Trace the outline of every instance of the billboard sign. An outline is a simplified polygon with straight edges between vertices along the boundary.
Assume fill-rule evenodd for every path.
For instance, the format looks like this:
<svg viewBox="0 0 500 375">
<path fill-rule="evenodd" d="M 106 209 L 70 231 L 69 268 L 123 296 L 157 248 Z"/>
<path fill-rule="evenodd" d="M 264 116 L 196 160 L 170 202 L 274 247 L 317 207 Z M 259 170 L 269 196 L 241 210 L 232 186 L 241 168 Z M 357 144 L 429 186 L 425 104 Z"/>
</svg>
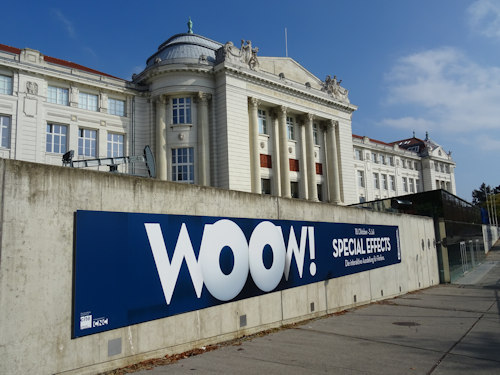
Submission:
<svg viewBox="0 0 500 375">
<path fill-rule="evenodd" d="M 76 211 L 75 218 L 74 300 L 73 337 L 83 336 L 255 296 L 395 264 L 401 262 L 398 226 L 214 217 L 91 211 Z"/>
</svg>

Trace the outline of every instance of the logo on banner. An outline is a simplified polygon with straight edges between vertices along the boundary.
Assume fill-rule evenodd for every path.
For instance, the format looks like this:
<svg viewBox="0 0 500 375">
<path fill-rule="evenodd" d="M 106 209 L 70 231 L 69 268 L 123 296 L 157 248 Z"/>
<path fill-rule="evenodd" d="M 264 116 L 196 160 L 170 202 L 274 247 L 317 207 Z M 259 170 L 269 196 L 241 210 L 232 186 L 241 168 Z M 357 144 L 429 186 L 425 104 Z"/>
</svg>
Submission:
<svg viewBox="0 0 500 375">
<path fill-rule="evenodd" d="M 91 314 L 87 312 L 85 313 L 81 313 L 80 316 L 80 329 L 82 330 L 92 328 L 92 314 Z"/>
<path fill-rule="evenodd" d="M 287 248 L 285 244 L 282 228 L 268 221 L 263 221 L 255 227 L 248 242 L 241 228 L 233 221 L 226 219 L 222 219 L 212 224 L 205 224 L 198 259 L 196 258 L 186 225 L 183 222 L 181 227 L 171 262 L 169 260 L 160 224 L 156 223 L 144 223 L 167 304 L 170 303 L 183 260 L 186 262 L 197 297 L 201 297 L 203 285 L 207 288 L 211 295 L 222 301 L 231 300 L 239 294 L 245 285 L 249 272 L 257 287 L 264 292 L 269 292 L 276 288 L 283 276 L 288 280 L 293 255 L 295 258 L 300 278 L 302 279 L 307 238 L 309 241 L 309 252 L 311 260 L 315 259 L 314 226 L 302 226 L 299 246 L 293 227 L 291 227 Z M 219 262 L 220 253 L 224 247 L 229 247 L 233 251 L 234 263 L 232 271 L 227 275 L 222 271 Z M 266 245 L 271 248 L 273 255 L 273 263 L 268 269 L 264 264 L 262 255 Z M 312 277 L 317 272 L 315 263 L 311 262 L 309 271 Z"/>
<path fill-rule="evenodd" d="M 93 320 L 92 314 L 89 312 L 85 312 L 80 314 L 80 330 L 88 329 L 96 327 L 101 327 L 109 324 L 109 319 L 105 317 L 95 318 Z"/>
</svg>

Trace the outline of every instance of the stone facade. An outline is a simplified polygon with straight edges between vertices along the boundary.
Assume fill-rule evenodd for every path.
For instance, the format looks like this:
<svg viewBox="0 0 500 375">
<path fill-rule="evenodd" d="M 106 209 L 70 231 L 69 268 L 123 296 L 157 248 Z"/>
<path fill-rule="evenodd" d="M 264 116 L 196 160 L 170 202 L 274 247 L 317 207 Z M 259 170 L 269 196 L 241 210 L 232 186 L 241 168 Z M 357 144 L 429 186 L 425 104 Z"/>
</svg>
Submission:
<svg viewBox="0 0 500 375">
<path fill-rule="evenodd" d="M 456 189 L 454 173 L 455 165 L 450 153 L 445 152 L 443 148 L 427 137 L 423 140 L 416 138 L 415 135 L 411 138 L 390 143 L 383 142 L 365 137 L 353 135 L 354 159 L 354 167 L 357 178 L 356 190 L 359 202 L 381 199 L 437 189 L 444 189 L 456 195 Z"/>
<path fill-rule="evenodd" d="M 60 165 L 62 153 L 74 149 L 77 158 L 84 159 L 112 156 L 141 154 L 144 147 L 150 145 L 156 157 L 157 178 L 242 191 L 341 204 L 355 203 L 361 200 L 404 194 L 403 178 L 413 181 L 415 190 L 429 190 L 440 186 L 455 193 L 453 170 L 455 165 L 450 156 L 439 148 L 427 149 L 428 154 L 412 151 L 399 146 L 353 136 L 351 124 L 352 113 L 358 108 L 349 102 L 348 93 L 336 76 L 327 76 L 324 81 L 316 77 L 291 58 L 258 56 L 258 49 L 248 40 L 242 40 L 239 48 L 231 42 L 223 44 L 189 32 L 175 35 L 159 46 L 158 51 L 148 58 L 144 70 L 127 81 L 76 64 L 46 56 L 35 50 L 13 48 L 0 44 L 0 88 L 0 115 L 2 119 L 2 140 L 0 157 Z M 395 190 L 377 187 L 371 176 L 376 173 L 388 183 L 389 174 L 395 177 Z M 372 152 L 393 156 L 395 165 L 367 161 Z M 146 167 L 137 164 L 119 167 L 121 172 L 146 175 Z M 412 161 L 413 169 L 406 169 L 396 163 Z M 359 171 L 364 173 L 364 186 L 360 186 Z M 358 149 L 362 158 L 356 158 Z"/>
</svg>

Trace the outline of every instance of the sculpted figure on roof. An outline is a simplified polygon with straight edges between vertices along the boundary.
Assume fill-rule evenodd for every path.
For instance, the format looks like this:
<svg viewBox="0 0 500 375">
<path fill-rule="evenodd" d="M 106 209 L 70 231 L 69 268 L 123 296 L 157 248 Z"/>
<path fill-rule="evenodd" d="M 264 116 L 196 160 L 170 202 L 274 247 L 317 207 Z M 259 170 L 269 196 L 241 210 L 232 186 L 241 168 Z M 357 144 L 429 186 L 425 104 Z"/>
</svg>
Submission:
<svg viewBox="0 0 500 375">
<path fill-rule="evenodd" d="M 241 40 L 241 49 L 243 60 L 245 63 L 249 65 L 250 69 L 255 70 L 258 65 L 259 65 L 257 57 L 258 49 L 258 47 L 252 48 L 251 40 L 247 40 L 245 45 L 245 40 Z"/>
<path fill-rule="evenodd" d="M 348 90 L 340 86 L 342 80 L 338 80 L 335 74 L 332 80 L 331 75 L 328 75 L 323 83 L 322 91 L 326 92 L 330 95 L 339 100 L 349 103 L 348 94 Z"/>
<path fill-rule="evenodd" d="M 225 60 L 235 62 L 241 62 L 247 65 L 251 70 L 256 70 L 259 65 L 257 57 L 258 49 L 257 47 L 253 48 L 250 40 L 241 40 L 241 48 L 239 49 L 230 41 L 228 42 L 216 52 L 218 62 Z"/>
</svg>

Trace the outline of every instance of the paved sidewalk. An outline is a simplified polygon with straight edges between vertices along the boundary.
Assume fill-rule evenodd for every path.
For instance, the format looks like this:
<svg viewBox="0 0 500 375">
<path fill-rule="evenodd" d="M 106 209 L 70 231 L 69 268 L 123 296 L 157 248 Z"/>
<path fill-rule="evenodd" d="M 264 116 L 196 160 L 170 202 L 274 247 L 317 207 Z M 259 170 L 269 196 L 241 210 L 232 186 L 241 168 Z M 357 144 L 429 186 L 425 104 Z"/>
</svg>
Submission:
<svg viewBox="0 0 500 375">
<path fill-rule="evenodd" d="M 372 304 L 336 315 L 312 321 L 260 337 L 220 347 L 219 349 L 178 361 L 172 364 L 139 371 L 134 375 L 189 374 L 325 374 L 454 374 L 500 374 L 500 242 L 486 258 L 487 265 L 460 285 L 442 285 L 379 303 Z"/>
</svg>

